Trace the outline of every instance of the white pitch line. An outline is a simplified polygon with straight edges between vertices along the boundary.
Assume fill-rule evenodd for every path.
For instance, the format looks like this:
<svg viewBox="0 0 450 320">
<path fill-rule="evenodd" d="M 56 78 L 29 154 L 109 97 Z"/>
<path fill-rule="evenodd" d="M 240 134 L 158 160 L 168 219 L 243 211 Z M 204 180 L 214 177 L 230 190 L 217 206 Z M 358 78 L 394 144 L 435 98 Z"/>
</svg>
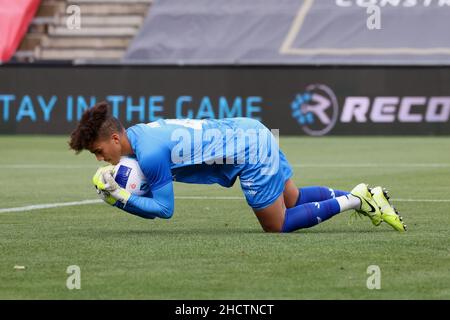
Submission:
<svg viewBox="0 0 450 320">
<path fill-rule="evenodd" d="M 382 164 L 370 163 L 341 164 L 306 164 L 297 163 L 291 165 L 292 167 L 317 168 L 385 168 L 412 168 L 419 167 L 428 168 L 426 167 L 435 168 L 443 168 L 450 167 L 450 163 L 386 163 Z"/>
<path fill-rule="evenodd" d="M 0 169 L 74 169 L 87 168 L 96 169 L 97 167 L 98 166 L 88 165 L 66 165 L 60 164 L 62 165 L 54 164 L 4 164 L 0 164 Z"/>
<path fill-rule="evenodd" d="M 10 208 L 6 208 L 0 209 L 0 213 L 21 212 L 31 211 L 35 210 L 53 208 L 82 205 L 103 203 L 101 199 L 93 199 L 91 200 L 87 200 L 72 202 L 55 203 L 34 205 L 20 207 Z M 175 199 L 186 200 L 244 200 L 244 197 L 232 196 L 227 197 L 225 196 L 214 197 L 202 196 L 176 196 Z M 392 201 L 397 202 L 439 202 L 450 203 L 450 199 L 391 199 Z"/>
<path fill-rule="evenodd" d="M 445 168 L 450 167 L 450 163 L 342 163 L 344 164 L 336 163 L 325 163 L 321 164 L 311 163 L 295 163 L 291 164 L 292 167 L 309 168 L 385 168 L 413 168 L 417 167 L 426 168 L 428 167 L 433 168 Z M 0 164 L 0 170 L 3 169 L 81 169 L 86 168 L 91 169 L 95 169 L 99 166 L 93 165 L 75 165 L 53 164 Z"/>
<path fill-rule="evenodd" d="M 72 202 L 54 203 L 46 204 L 32 205 L 20 207 L 0 209 L 0 213 L 15 212 L 19 212 L 37 210 L 42 209 L 53 208 L 69 206 L 74 206 L 81 205 L 99 203 L 103 201 L 100 199 L 96 199 L 94 200 L 87 200 Z"/>
<path fill-rule="evenodd" d="M 389 199 L 393 201 L 404 202 L 450 202 L 450 199 Z"/>
<path fill-rule="evenodd" d="M 234 196 L 220 196 L 216 197 L 200 196 L 175 196 L 175 199 L 179 199 L 188 200 L 192 199 L 195 200 L 242 200 L 246 199 L 244 197 Z"/>
</svg>

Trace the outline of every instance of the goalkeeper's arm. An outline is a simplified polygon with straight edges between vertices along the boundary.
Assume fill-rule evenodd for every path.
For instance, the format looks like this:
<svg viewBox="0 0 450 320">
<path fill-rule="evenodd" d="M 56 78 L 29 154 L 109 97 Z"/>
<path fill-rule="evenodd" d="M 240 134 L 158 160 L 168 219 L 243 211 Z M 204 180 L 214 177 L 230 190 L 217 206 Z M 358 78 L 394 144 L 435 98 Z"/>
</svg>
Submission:
<svg viewBox="0 0 450 320">
<path fill-rule="evenodd" d="M 128 191 L 120 186 L 114 179 L 112 175 L 112 166 L 108 167 L 99 168 L 93 178 L 93 182 L 103 200 L 107 203 L 135 215 L 145 218 L 152 219 L 156 217 L 167 219 L 172 218 L 174 207 L 174 202 L 173 183 L 170 181 L 156 190 L 152 190 L 153 198 L 133 195 Z"/>
<path fill-rule="evenodd" d="M 152 219 L 156 217 L 167 219 L 171 218 L 173 214 L 174 208 L 174 201 L 173 184 L 171 181 L 165 185 L 157 190 L 152 192 L 153 196 L 152 198 L 140 196 L 137 196 L 132 194 L 126 203 L 126 205 L 122 207 L 122 209 L 132 214 L 139 216 L 143 218 Z"/>
</svg>

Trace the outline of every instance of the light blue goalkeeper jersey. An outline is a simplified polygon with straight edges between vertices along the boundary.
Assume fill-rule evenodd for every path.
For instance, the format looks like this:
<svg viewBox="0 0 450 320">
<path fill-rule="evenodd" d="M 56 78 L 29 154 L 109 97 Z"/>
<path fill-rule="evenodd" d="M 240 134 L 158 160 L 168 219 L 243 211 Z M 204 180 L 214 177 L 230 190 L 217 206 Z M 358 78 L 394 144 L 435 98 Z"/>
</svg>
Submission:
<svg viewBox="0 0 450 320">
<path fill-rule="evenodd" d="M 230 118 L 220 120 L 206 119 L 202 120 L 180 119 L 167 119 L 145 124 L 137 124 L 127 129 L 126 133 L 137 160 L 146 178 L 151 191 L 148 197 L 131 196 L 124 210 L 145 217 L 153 217 L 147 213 L 160 217 L 169 218 L 173 210 L 173 190 L 172 181 L 201 184 L 210 184 L 217 183 L 222 186 L 229 187 L 234 184 L 238 176 L 247 201 L 252 208 L 262 208 L 273 202 L 283 190 L 285 181 L 293 174 L 286 159 L 280 150 L 274 136 L 263 124 L 256 120 L 247 118 Z"/>
<path fill-rule="evenodd" d="M 231 118 L 220 120 L 197 120 L 183 119 L 179 120 L 171 119 L 161 120 L 147 124 L 140 124 L 130 127 L 127 131 L 127 135 L 142 170 L 148 179 L 152 190 L 157 189 L 172 180 L 186 183 L 209 184 L 217 183 L 225 187 L 232 186 L 244 164 L 251 162 L 251 157 L 258 156 L 258 139 L 268 138 L 268 136 L 262 136 L 258 130 L 267 130 L 260 122 L 246 118 Z M 236 134 L 247 135 L 246 139 L 238 140 Z"/>
</svg>

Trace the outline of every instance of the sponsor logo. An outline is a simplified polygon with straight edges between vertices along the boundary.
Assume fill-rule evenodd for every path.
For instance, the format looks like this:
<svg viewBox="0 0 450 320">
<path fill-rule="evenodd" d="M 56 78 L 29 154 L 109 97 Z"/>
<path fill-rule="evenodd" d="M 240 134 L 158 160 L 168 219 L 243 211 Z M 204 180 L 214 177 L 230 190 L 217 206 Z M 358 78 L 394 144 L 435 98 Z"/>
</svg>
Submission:
<svg viewBox="0 0 450 320">
<path fill-rule="evenodd" d="M 247 180 L 241 180 L 240 182 L 243 190 L 247 195 L 252 197 L 256 195 L 257 193 L 257 191 L 253 189 L 252 188 L 254 184 L 254 181 L 251 179 Z"/>
<path fill-rule="evenodd" d="M 322 84 L 314 84 L 307 87 L 304 93 L 297 94 L 294 100 L 291 104 L 292 117 L 295 118 L 302 128 L 303 131 L 309 135 L 316 136 L 321 136 L 326 134 L 333 129 L 338 118 L 338 105 L 336 97 L 333 91 L 328 87 Z"/>
<path fill-rule="evenodd" d="M 132 169 L 129 167 L 122 165 L 120 165 L 116 175 L 115 180 L 122 188 L 126 188 L 127 183 Z"/>
<path fill-rule="evenodd" d="M 294 100 L 291 104 L 292 117 L 296 120 L 306 134 L 313 136 L 321 136 L 326 134 L 332 130 L 337 124 L 356 123 L 447 123 L 450 119 L 450 96 L 377 96 L 373 97 L 365 96 L 351 96 L 343 97 L 344 102 L 342 108 L 339 107 L 336 96 L 330 87 L 320 84 L 314 84 L 307 87 L 304 93 L 297 94 Z"/>
<path fill-rule="evenodd" d="M 257 193 L 257 191 L 253 190 L 244 190 L 244 192 L 250 196 L 252 196 L 252 197 L 256 195 Z"/>
<path fill-rule="evenodd" d="M 356 122 L 363 123 L 367 122 L 380 123 L 392 123 L 397 121 L 403 123 L 416 123 L 427 122 L 431 123 L 438 122 L 447 122 L 450 117 L 450 97 L 443 96 L 439 97 L 411 96 L 406 96 L 402 97 L 396 96 L 379 96 L 372 99 L 366 96 L 352 97 L 346 97 L 340 120 L 343 123 Z"/>
</svg>

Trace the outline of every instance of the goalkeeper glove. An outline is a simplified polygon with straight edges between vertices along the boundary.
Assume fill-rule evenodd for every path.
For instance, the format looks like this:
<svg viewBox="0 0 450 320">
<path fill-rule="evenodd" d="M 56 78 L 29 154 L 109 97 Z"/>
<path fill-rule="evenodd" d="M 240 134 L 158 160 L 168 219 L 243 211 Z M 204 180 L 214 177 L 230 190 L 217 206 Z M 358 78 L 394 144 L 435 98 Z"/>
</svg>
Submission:
<svg viewBox="0 0 450 320">
<path fill-rule="evenodd" d="M 120 185 L 115 181 L 113 176 L 114 170 L 114 166 L 106 166 L 108 167 L 99 168 L 94 176 L 93 181 L 94 184 L 97 189 L 97 192 L 102 199 L 109 204 L 116 206 L 122 209 L 126 204 L 131 195 L 131 193 L 125 189 L 120 187 Z"/>
<path fill-rule="evenodd" d="M 97 190 L 104 190 L 105 188 L 105 182 L 103 177 L 103 173 L 106 172 L 110 172 L 108 173 L 113 174 L 114 170 L 114 166 L 113 165 L 110 165 L 106 166 L 98 168 L 95 174 L 92 179 L 92 181 Z"/>
<path fill-rule="evenodd" d="M 110 205 L 114 205 L 116 203 L 116 199 L 110 196 L 110 194 L 106 191 L 105 190 L 106 184 L 103 177 L 103 173 L 105 172 L 109 172 L 113 173 L 114 167 L 115 166 L 109 165 L 107 166 L 98 168 L 97 172 L 95 174 L 92 179 L 93 184 L 99 197 L 105 202 Z"/>
<path fill-rule="evenodd" d="M 106 191 L 101 190 L 96 187 L 96 191 L 98 195 L 102 200 L 108 204 L 113 206 L 116 204 L 117 200 L 115 199 Z"/>
</svg>

